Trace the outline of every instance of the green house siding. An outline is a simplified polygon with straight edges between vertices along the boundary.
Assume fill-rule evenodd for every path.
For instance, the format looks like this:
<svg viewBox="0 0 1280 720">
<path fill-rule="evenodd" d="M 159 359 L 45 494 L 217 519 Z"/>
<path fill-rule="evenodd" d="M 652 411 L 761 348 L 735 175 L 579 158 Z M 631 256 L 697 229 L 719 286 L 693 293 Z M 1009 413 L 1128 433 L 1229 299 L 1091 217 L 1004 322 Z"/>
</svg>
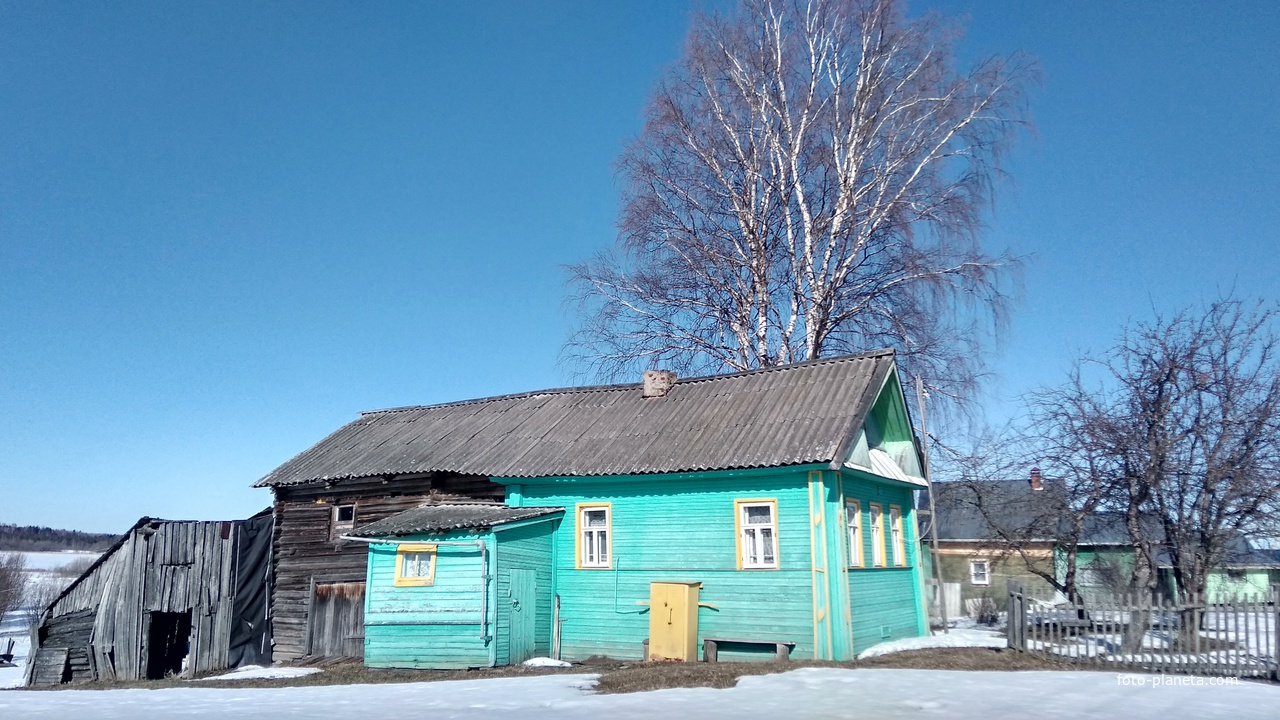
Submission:
<svg viewBox="0 0 1280 720">
<path fill-rule="evenodd" d="M 639 660 L 648 631 L 649 584 L 655 580 L 702 582 L 699 617 L 698 637 L 790 640 L 796 644 L 793 657 L 846 660 L 874 641 L 915 636 L 926 631 L 918 570 L 911 491 L 858 473 L 799 468 L 672 476 L 522 480 L 507 499 L 528 506 L 561 506 L 567 510 L 553 541 L 555 586 L 561 602 L 561 657 L 577 661 L 595 655 Z M 844 497 L 859 497 L 866 513 L 868 502 L 880 502 L 885 508 L 886 543 L 892 541 L 887 519 L 890 504 L 902 509 L 907 567 L 850 572 Z M 734 502 L 738 500 L 776 500 L 779 566 L 778 570 L 739 570 Z M 611 504 L 611 568 L 578 569 L 576 506 L 581 503 Z M 767 658 L 772 650 L 726 645 L 719 654 L 726 659 Z M 864 519 L 865 542 L 869 547 L 870 525 Z"/>
<path fill-rule="evenodd" d="M 1206 580 L 1206 594 L 1210 602 L 1225 602 L 1237 599 L 1243 601 L 1252 601 L 1257 597 L 1267 596 L 1270 592 L 1271 572 L 1265 568 L 1250 568 L 1248 569 L 1231 570 L 1221 569 L 1211 571 Z"/>
<path fill-rule="evenodd" d="M 566 507 L 566 514 L 555 534 L 554 562 L 556 589 L 561 601 L 561 656 L 572 661 L 595 655 L 640 660 L 648 629 L 649 582 L 658 581 L 701 581 L 700 601 L 711 606 L 699 610 L 699 637 L 772 638 L 796 642 L 796 657 L 813 657 L 814 641 L 812 574 L 810 551 L 808 477 L 805 471 L 781 470 L 766 472 L 721 473 L 643 478 L 575 479 L 522 481 L 524 505 Z M 737 535 L 734 500 L 777 500 L 778 570 L 737 570 Z M 578 569 L 576 559 L 576 503 L 611 503 L 611 569 Z M 738 654 L 726 649 L 726 660 Z"/>
<path fill-rule="evenodd" d="M 513 570 L 528 570 L 535 574 L 536 607 L 526 609 L 535 612 L 533 656 L 549 656 L 551 651 L 553 600 L 552 572 L 550 562 L 552 521 L 541 521 L 509 529 L 498 528 L 495 534 L 496 598 L 495 663 L 500 666 L 510 664 L 512 608 L 513 593 L 511 580 Z"/>
<path fill-rule="evenodd" d="M 853 650 L 854 655 L 879 642 L 921 635 L 927 633 L 927 621 L 924 612 L 912 489 L 884 484 L 856 471 L 844 473 L 842 480 L 844 498 L 859 501 L 862 518 L 861 522 L 865 567 L 848 569 L 847 574 Z M 885 525 L 884 550 L 887 567 L 876 569 L 873 565 L 870 503 L 877 503 L 883 508 Z M 893 567 L 892 531 L 889 512 L 891 505 L 901 509 L 906 567 Z M 841 518 L 847 546 L 848 525 L 842 512 Z M 847 549 L 843 561 L 847 569 L 850 562 Z"/>
<path fill-rule="evenodd" d="M 494 608 L 493 593 L 482 594 L 482 556 L 478 547 L 438 545 L 433 585 L 418 587 L 394 587 L 397 544 L 372 544 L 368 557 L 365 617 L 365 664 L 370 667 L 431 668 L 465 668 L 490 666 L 493 662 L 491 644 L 482 632 L 481 600 L 484 595 L 489 606 L 486 619 L 492 622 Z M 425 543 L 484 540 L 492 547 L 492 534 L 476 535 L 453 534 L 445 537 L 417 536 L 408 540 Z"/>
</svg>

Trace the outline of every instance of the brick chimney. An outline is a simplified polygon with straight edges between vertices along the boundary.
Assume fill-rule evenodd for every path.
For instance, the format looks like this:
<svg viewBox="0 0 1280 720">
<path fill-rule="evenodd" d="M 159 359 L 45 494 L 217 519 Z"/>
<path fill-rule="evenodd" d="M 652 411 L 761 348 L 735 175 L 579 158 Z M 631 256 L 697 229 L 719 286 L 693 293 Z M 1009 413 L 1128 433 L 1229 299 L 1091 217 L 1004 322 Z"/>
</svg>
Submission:
<svg viewBox="0 0 1280 720">
<path fill-rule="evenodd" d="M 675 372 L 662 370 L 648 370 L 643 372 L 643 398 L 664 397 L 675 383 L 677 376 Z"/>
<path fill-rule="evenodd" d="M 1033 467 L 1030 472 L 1029 484 L 1032 490 L 1043 490 L 1043 483 L 1041 471 L 1038 467 Z"/>
</svg>

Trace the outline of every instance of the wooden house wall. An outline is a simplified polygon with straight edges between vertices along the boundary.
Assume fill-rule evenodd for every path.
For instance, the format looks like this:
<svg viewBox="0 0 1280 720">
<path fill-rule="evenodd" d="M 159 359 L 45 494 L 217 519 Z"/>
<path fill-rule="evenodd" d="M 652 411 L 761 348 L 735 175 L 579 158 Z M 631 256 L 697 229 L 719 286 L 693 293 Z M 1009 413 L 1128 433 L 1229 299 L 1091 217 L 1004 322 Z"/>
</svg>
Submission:
<svg viewBox="0 0 1280 720">
<path fill-rule="evenodd" d="M 511 587 L 511 570 L 516 569 L 534 570 L 536 587 L 535 624 L 534 657 L 548 657 L 551 653 L 553 602 L 552 549 L 551 534 L 557 521 L 544 521 L 505 530 L 499 528 L 495 534 L 495 561 L 496 607 L 494 632 L 495 654 L 495 665 L 503 666 L 510 662 Z"/>
<path fill-rule="evenodd" d="M 850 600 L 849 604 L 854 655 L 877 643 L 909 637 L 915 637 L 927 632 L 927 621 L 923 604 L 919 547 L 917 540 L 912 491 L 859 477 L 856 472 L 842 478 L 843 493 L 846 498 L 859 500 L 862 516 L 862 541 L 865 565 L 860 568 L 850 568 L 847 573 Z M 884 521 L 884 555 L 887 567 L 872 567 L 870 503 L 882 505 Z M 905 567 L 893 567 L 893 552 L 889 510 L 891 505 L 901 508 L 906 560 Z M 845 538 L 844 562 L 848 562 L 848 528 L 842 512 L 841 517 Z"/>
<path fill-rule="evenodd" d="M 478 534 L 455 533 L 442 536 L 409 536 L 403 540 L 466 542 L 484 540 L 490 554 L 489 578 L 485 580 L 481 551 L 475 546 L 438 546 L 433 585 L 398 587 L 394 586 L 397 544 L 376 544 L 369 547 L 366 597 L 364 663 L 370 667 L 461 669 L 492 666 L 492 631 L 495 615 L 492 570 L 494 540 L 492 533 Z M 489 608 L 481 613 L 482 598 Z M 482 587 L 487 581 L 488 593 L 482 593 Z M 487 625 L 482 629 L 482 616 Z"/>
<path fill-rule="evenodd" d="M 456 477 L 399 478 L 386 481 L 377 478 L 342 481 L 331 486 L 322 484 L 275 488 L 274 518 L 275 522 L 272 616 L 275 661 L 287 661 L 303 657 L 307 652 L 308 615 L 312 582 L 365 582 L 367 545 L 357 542 L 331 540 L 331 516 L 334 505 L 356 504 L 355 527 L 364 525 L 417 506 L 431 497 L 465 497 L 502 500 L 503 489 L 484 478 Z"/>
<path fill-rule="evenodd" d="M 795 657 L 814 657 L 814 604 L 808 478 L 804 471 L 784 469 L 733 473 L 708 473 L 671 476 L 522 480 L 523 506 L 564 506 L 566 514 L 553 535 L 555 586 L 561 602 L 561 656 L 567 660 L 582 660 L 594 655 L 633 660 L 642 658 L 642 642 L 648 637 L 649 611 L 637 602 L 648 600 L 652 581 L 702 581 L 701 601 L 717 607 L 699 609 L 699 636 L 795 641 Z M 779 563 L 777 570 L 738 570 L 735 500 L 776 499 Z M 576 503 L 611 502 L 612 566 L 606 570 L 576 568 Z M 725 651 L 720 654 L 725 659 L 754 657 Z"/>
</svg>

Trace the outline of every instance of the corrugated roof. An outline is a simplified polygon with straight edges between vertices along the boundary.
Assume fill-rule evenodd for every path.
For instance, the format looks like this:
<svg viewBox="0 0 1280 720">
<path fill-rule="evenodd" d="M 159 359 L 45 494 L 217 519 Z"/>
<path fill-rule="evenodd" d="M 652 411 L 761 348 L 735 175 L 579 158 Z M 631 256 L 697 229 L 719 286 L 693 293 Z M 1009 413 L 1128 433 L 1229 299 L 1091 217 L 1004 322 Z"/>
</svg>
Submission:
<svg viewBox="0 0 1280 720">
<path fill-rule="evenodd" d="M 563 512 L 563 508 L 544 507 L 526 508 L 516 508 L 493 504 L 465 503 L 447 504 L 423 505 L 391 516 L 357 529 L 350 534 L 355 537 L 377 537 L 400 536 L 412 534 L 435 534 L 464 529 L 485 529 L 517 521 L 541 517 Z"/>
<path fill-rule="evenodd" d="M 1061 481 L 1045 478 L 1042 490 L 1033 490 L 1027 480 L 986 480 L 978 482 L 939 482 L 934 484 L 934 497 L 938 523 L 939 540 L 999 540 L 1002 530 L 1017 537 L 1051 540 L 1068 536 L 1067 519 L 1069 508 L 1066 484 Z M 1082 545 L 1123 544 L 1129 542 L 1123 514 L 1112 511 L 1097 511 L 1084 519 L 1079 540 Z M 990 517 L 996 519 L 1000 528 L 993 526 Z M 1157 536 L 1158 529 L 1152 529 L 1152 537 Z M 920 501 L 927 506 L 927 498 Z"/>
<path fill-rule="evenodd" d="M 742 373 L 678 380 L 664 398 L 642 398 L 642 383 L 550 390 L 430 406 L 400 408 L 366 413 L 292 459 L 256 483 L 260 487 L 412 473 L 444 472 L 506 478 L 663 473 L 781 466 L 831 461 L 846 450 L 893 365 L 893 351 L 884 350 Z"/>
</svg>

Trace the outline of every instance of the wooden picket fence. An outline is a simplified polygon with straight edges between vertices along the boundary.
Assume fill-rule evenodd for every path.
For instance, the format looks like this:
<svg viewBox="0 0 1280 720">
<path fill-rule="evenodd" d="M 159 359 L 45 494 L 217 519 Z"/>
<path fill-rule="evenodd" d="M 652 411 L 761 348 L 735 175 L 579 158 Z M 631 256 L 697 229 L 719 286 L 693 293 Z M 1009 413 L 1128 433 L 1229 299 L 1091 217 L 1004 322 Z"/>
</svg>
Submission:
<svg viewBox="0 0 1280 720">
<path fill-rule="evenodd" d="M 1272 586 L 1271 592 L 1227 599 L 1186 596 L 1179 598 L 1154 598 L 1147 604 L 1125 596 L 1055 604 L 1031 597 L 1019 581 L 1010 581 L 1007 614 L 1008 647 L 1076 664 L 1118 670 L 1237 677 L 1256 677 L 1280 680 L 1280 587 Z"/>
</svg>

